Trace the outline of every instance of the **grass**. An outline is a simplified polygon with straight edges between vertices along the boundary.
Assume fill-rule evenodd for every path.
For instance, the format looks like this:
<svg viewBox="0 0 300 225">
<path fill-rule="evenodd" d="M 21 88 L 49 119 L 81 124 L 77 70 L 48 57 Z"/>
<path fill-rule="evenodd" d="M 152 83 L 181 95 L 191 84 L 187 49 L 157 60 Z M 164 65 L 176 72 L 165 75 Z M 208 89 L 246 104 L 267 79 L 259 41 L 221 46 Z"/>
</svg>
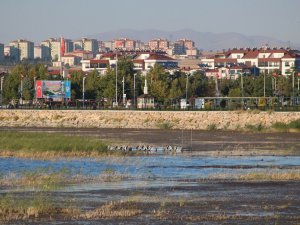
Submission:
<svg viewBox="0 0 300 225">
<path fill-rule="evenodd" d="M 35 218 L 44 216 L 48 216 L 55 215 L 57 211 L 53 201 L 44 193 L 37 193 L 32 196 L 22 197 L 23 198 L 17 197 L 11 194 L 7 194 L 0 196 L 0 221 L 3 221 L 28 219 L 32 217 Z"/>
<path fill-rule="evenodd" d="M 298 169 L 288 169 L 283 171 L 279 170 L 271 170 L 262 172 L 258 171 L 249 172 L 245 174 L 235 175 L 224 173 L 225 174 L 219 173 L 221 174 L 212 175 L 205 179 L 210 180 L 220 180 L 241 181 L 245 182 L 250 181 L 299 181 L 300 179 L 300 170 Z"/>
<path fill-rule="evenodd" d="M 246 129 L 253 132 L 261 132 L 265 130 L 265 128 L 261 123 L 256 125 L 246 124 L 245 127 Z"/>
<path fill-rule="evenodd" d="M 44 157 L 48 158 L 61 156 L 66 157 L 68 156 L 75 157 L 104 156 L 114 154 L 122 154 L 120 153 L 115 153 L 107 151 L 107 143 L 94 137 L 90 137 L 70 136 L 62 134 L 35 133 L 25 132 L 20 132 L 0 131 L 0 156 L 36 157 L 34 158 Z"/>
<path fill-rule="evenodd" d="M 173 128 L 173 124 L 167 121 L 162 122 L 162 121 L 159 122 L 155 125 L 160 129 L 165 130 L 169 130 Z"/>
<path fill-rule="evenodd" d="M 217 125 L 214 123 L 210 124 L 207 126 L 207 130 L 209 131 L 212 131 L 217 130 Z"/>
<path fill-rule="evenodd" d="M 85 212 L 78 216 L 79 218 L 88 219 L 112 218 L 120 218 L 137 216 L 143 213 L 143 211 L 139 209 L 139 207 L 137 203 L 132 201 L 120 201 L 116 202 L 113 202 L 107 203 L 102 206 L 91 211 Z"/>
<path fill-rule="evenodd" d="M 277 130 L 284 131 L 286 132 L 293 129 L 300 130 L 300 119 L 299 119 L 292 121 L 288 123 L 278 122 L 277 122 L 272 125 L 272 129 L 273 128 Z"/>
</svg>

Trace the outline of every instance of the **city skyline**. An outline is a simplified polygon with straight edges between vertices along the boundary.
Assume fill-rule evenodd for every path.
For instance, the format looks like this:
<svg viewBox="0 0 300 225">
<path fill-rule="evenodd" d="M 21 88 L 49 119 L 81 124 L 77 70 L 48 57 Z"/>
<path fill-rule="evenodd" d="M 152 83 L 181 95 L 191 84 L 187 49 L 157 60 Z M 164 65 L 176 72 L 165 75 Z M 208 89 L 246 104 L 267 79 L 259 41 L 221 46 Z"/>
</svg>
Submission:
<svg viewBox="0 0 300 225">
<path fill-rule="evenodd" d="M 265 36 L 295 43 L 299 43 L 300 30 L 296 29 L 300 21 L 297 10 L 300 6 L 300 2 L 296 0 L 290 0 L 286 1 L 278 0 L 266 0 L 262 1 L 256 0 L 247 1 L 233 0 L 226 1 L 222 0 L 217 0 L 210 2 L 191 0 L 184 3 L 178 0 L 161 2 L 154 0 L 150 2 L 134 0 L 119 3 L 109 2 L 102 3 L 95 0 L 91 0 L 83 2 L 79 0 L 70 1 L 46 0 L 41 5 L 41 1 L 32 0 L 24 1 L 13 0 L 0 3 L 1 8 L 5 9 L 0 16 L 0 23 L 3 28 L 0 32 L 0 43 L 7 43 L 13 40 L 22 38 L 38 42 L 51 37 L 57 37 L 62 36 L 73 39 L 94 34 L 123 29 L 133 29 L 137 30 L 154 29 L 166 31 L 172 31 L 184 29 L 190 29 L 201 32 L 223 33 L 232 32 L 248 35 L 254 35 Z"/>
</svg>

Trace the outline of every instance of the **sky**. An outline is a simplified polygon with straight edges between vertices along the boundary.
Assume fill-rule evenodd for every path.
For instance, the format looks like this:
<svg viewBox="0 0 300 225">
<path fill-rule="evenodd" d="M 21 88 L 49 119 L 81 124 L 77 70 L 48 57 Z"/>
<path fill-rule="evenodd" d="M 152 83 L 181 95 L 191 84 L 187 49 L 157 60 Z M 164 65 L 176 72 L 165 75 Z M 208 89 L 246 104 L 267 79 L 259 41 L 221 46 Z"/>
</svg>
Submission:
<svg viewBox="0 0 300 225">
<path fill-rule="evenodd" d="M 300 7 L 300 0 L 0 0 L 0 43 L 7 43 L 14 39 L 23 38 L 33 41 L 41 41 L 50 37 L 58 37 L 62 35 L 67 38 L 78 38 L 94 34 L 121 29 L 133 29 L 137 30 L 154 29 L 173 31 L 184 29 L 192 29 L 197 31 L 218 33 L 229 32 L 235 32 L 247 35 L 255 35 L 266 36 L 296 43 L 300 43 L 300 15 L 299 11 Z"/>
</svg>

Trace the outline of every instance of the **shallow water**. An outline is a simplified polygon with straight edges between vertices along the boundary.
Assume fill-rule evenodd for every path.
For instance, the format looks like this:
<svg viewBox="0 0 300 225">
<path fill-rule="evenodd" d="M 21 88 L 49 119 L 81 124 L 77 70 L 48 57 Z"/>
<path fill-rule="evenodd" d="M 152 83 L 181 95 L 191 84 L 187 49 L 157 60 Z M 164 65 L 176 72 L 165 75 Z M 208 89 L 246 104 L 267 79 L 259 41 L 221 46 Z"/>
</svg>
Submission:
<svg viewBox="0 0 300 225">
<path fill-rule="evenodd" d="M 17 175 L 29 172 L 53 172 L 67 170 L 72 174 L 80 174 L 84 176 L 98 176 L 106 173 L 112 172 L 130 177 L 130 181 L 122 180 L 123 184 L 117 182 L 115 188 L 130 188 L 130 184 L 134 186 L 144 185 L 159 186 L 170 185 L 170 182 L 180 182 L 189 180 L 191 182 L 195 179 L 207 178 L 212 175 L 225 174 L 242 174 L 254 171 L 261 172 L 273 170 L 277 170 L 283 172 L 287 169 L 300 168 L 300 157 L 278 156 L 250 156 L 218 157 L 210 157 L 177 155 L 173 156 L 159 155 L 159 156 L 115 157 L 103 159 L 93 159 L 87 158 L 72 160 L 68 159 L 52 160 L 36 160 L 16 158 L 0 158 L 0 172 L 1 176 L 13 173 Z M 111 181 L 108 188 L 114 188 L 114 184 Z M 99 188 L 106 188 L 104 183 L 102 187 L 96 186 Z"/>
</svg>

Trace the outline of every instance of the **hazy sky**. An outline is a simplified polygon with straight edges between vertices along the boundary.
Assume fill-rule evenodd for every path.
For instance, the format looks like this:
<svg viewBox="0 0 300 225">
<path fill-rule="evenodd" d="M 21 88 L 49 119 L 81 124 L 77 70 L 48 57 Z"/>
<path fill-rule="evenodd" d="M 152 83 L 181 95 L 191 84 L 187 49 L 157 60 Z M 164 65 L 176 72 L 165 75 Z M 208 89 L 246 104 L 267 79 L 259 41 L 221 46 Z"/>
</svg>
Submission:
<svg viewBox="0 0 300 225">
<path fill-rule="evenodd" d="M 282 40 L 300 43 L 300 0 L 0 0 L 0 42 L 5 43 L 18 38 L 25 38 L 34 41 L 39 41 L 52 37 L 58 37 L 62 35 L 69 38 L 76 38 L 87 35 L 124 28 L 128 28 L 140 30 L 152 28 L 171 31 L 187 28 L 193 29 L 197 31 L 218 33 L 227 32 L 236 32 L 249 35 L 260 35 L 273 37 Z"/>
</svg>

